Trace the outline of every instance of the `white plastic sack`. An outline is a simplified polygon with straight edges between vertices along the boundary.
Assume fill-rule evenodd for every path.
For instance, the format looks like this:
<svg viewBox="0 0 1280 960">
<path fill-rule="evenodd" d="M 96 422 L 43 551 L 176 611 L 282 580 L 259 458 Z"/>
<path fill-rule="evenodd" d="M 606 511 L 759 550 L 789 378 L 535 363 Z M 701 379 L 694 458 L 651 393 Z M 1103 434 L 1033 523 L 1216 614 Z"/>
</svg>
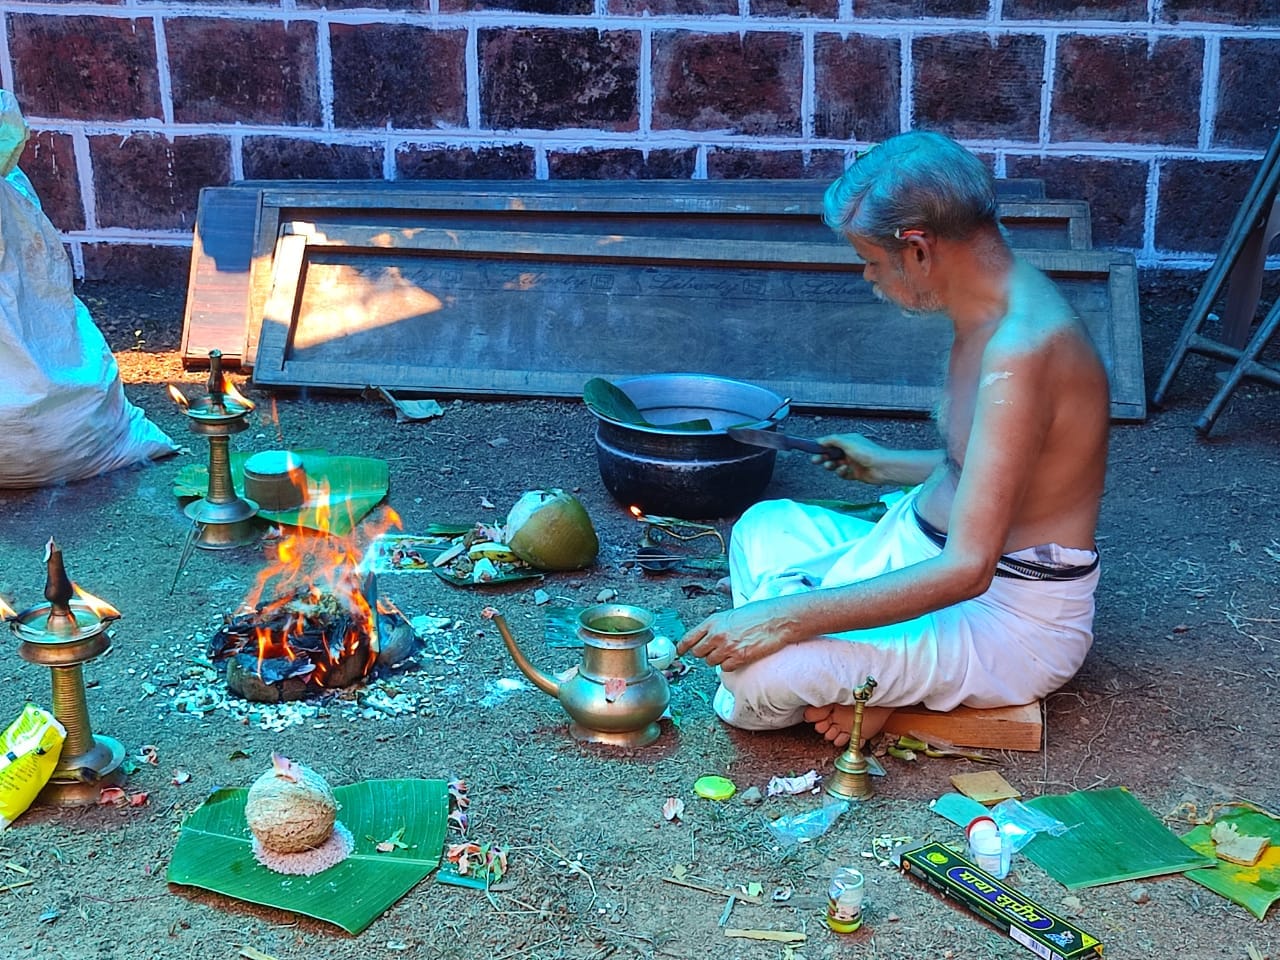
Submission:
<svg viewBox="0 0 1280 960">
<path fill-rule="evenodd" d="M 11 92 L 0 90 L 0 215 L 0 487 L 29 487 L 81 479 L 175 452 L 174 442 L 126 398 L 115 359 L 84 305 L 74 294 L 71 267 L 56 231 L 40 209 L 26 177 L 15 166 L 27 138 L 27 129 Z"/>
</svg>

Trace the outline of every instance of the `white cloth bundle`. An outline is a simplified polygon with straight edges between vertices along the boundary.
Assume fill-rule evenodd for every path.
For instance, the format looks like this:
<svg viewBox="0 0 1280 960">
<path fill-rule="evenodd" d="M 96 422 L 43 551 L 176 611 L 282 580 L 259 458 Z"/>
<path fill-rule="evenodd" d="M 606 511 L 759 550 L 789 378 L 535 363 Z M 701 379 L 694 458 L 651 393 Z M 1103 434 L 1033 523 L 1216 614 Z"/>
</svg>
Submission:
<svg viewBox="0 0 1280 960">
<path fill-rule="evenodd" d="M 115 359 L 83 303 L 74 295 L 71 267 L 56 230 L 42 212 L 29 182 L 16 165 L 28 133 L 12 94 L 0 91 L 0 206 L 0 487 L 30 487 L 85 478 L 176 451 L 173 442 L 125 397 Z"/>
</svg>

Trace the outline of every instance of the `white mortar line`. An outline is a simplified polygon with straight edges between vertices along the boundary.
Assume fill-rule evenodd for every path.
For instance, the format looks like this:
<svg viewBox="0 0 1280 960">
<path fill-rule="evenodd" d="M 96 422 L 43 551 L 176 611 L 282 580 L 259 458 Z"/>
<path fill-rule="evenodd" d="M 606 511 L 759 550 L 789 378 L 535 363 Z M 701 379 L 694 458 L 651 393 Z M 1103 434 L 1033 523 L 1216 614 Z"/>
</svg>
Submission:
<svg viewBox="0 0 1280 960">
<path fill-rule="evenodd" d="M 152 18 L 153 23 L 154 43 L 157 60 L 157 80 L 162 119 L 167 124 L 174 124 L 174 112 L 166 30 L 164 17 L 157 15 Z"/>
<path fill-rule="evenodd" d="M 334 130 L 334 112 L 335 92 L 333 84 L 331 40 L 329 24 L 328 20 L 321 20 L 316 22 L 316 33 L 317 83 L 319 91 L 321 114 L 321 129 L 328 131 Z"/>
<path fill-rule="evenodd" d="M 387 181 L 394 181 L 398 179 L 398 173 L 395 162 L 397 149 L 400 143 L 398 136 L 393 136 L 388 120 L 386 136 L 382 140 L 383 148 L 382 165 L 383 179 Z"/>
<path fill-rule="evenodd" d="M 816 84 L 815 43 L 813 31 L 805 31 L 802 35 L 802 68 L 800 104 L 801 136 L 804 141 L 811 141 L 815 136 Z"/>
<path fill-rule="evenodd" d="M 913 87 L 912 83 L 913 65 L 913 54 L 912 43 L 915 35 L 908 32 L 900 38 L 900 84 L 899 129 L 902 133 L 913 128 Z"/>
<path fill-rule="evenodd" d="M 8 42 L 8 18 L 3 16 L 0 20 L 0 83 L 6 91 L 14 92 L 14 78 L 13 67 Z"/>
<path fill-rule="evenodd" d="M 230 175 L 232 180 L 244 179 L 243 155 L 244 143 L 244 135 L 238 130 L 229 135 L 230 167 Z"/>
<path fill-rule="evenodd" d="M 1160 167 L 1160 158 L 1151 158 L 1148 164 L 1146 199 L 1144 210 L 1142 235 L 1143 239 L 1142 247 L 1136 256 L 1149 260 L 1156 260 L 1155 251 L 1155 230 L 1159 195 Z"/>
<path fill-rule="evenodd" d="M 949 34 L 990 30 L 998 34 L 1052 33 L 1131 36 L 1136 33 L 1182 38 L 1215 35 L 1267 39 L 1280 38 L 1280 26 L 1261 27 L 1212 22 L 1170 23 L 1143 21 L 1026 19 L 997 22 L 967 18 L 933 18 L 922 22 L 887 18 L 859 20 L 854 24 L 843 22 L 844 18 L 801 22 L 788 18 L 725 16 L 707 19 L 692 15 L 580 15 L 528 14 L 515 11 L 469 11 L 440 14 L 435 3 L 429 11 L 380 11 L 363 8 L 349 10 L 301 9 L 291 0 L 281 0 L 282 7 L 215 6 L 177 5 L 163 8 L 96 4 L 0 3 L 0 11 L 73 16 L 97 16 L 120 19 L 196 17 L 226 20 L 305 20 L 355 24 L 370 23 L 416 24 L 442 29 L 464 29 L 477 26 L 624 29 L 639 29 L 643 26 L 708 33 L 777 32 L 798 32 L 802 29 L 898 36 L 908 29 L 918 33 Z M 852 15 L 851 0 L 840 0 L 842 9 L 849 2 Z"/>
<path fill-rule="evenodd" d="M 1057 35 L 1050 35 L 1045 38 L 1045 55 L 1042 78 L 1040 104 L 1040 117 L 1037 134 L 1042 149 L 1051 143 L 1051 115 L 1056 59 Z"/>
<path fill-rule="evenodd" d="M 1205 39 L 1200 98 L 1200 117 L 1198 146 L 1203 150 L 1211 149 L 1213 138 L 1217 100 L 1217 88 L 1220 76 L 1220 38 L 1213 37 Z"/>
<path fill-rule="evenodd" d="M 71 140 L 81 198 L 82 210 L 84 214 L 86 229 L 97 229 L 96 196 L 93 179 L 93 167 L 87 133 L 80 131 L 71 133 Z"/>
<path fill-rule="evenodd" d="M 637 145 L 637 130 L 607 131 L 590 128 L 515 128 L 511 130 L 474 130 L 463 128 L 356 128 L 335 130 L 263 124 L 165 124 L 152 119 L 125 121 L 79 121 L 30 117 L 26 120 L 33 131 L 126 137 L 137 134 L 176 136 L 280 136 L 320 143 L 366 146 L 392 134 L 400 140 L 444 146 L 498 145 L 540 142 L 572 143 L 581 146 L 608 148 Z M 1043 145 L 1033 140 L 1015 140 L 996 138 L 972 138 L 962 141 L 975 150 L 1004 151 L 1010 155 L 1065 156 L 1145 160 L 1156 156 L 1195 160 L 1259 160 L 1263 149 L 1218 147 L 1207 150 L 1188 144 L 1138 144 L 1109 141 L 1059 141 Z M 649 132 L 645 140 L 651 148 L 699 145 L 727 147 L 756 146 L 770 150 L 797 149 L 831 150 L 848 148 L 848 140 L 729 133 L 726 129 L 675 129 Z"/>
<path fill-rule="evenodd" d="M 472 131 L 480 131 L 480 86 L 478 56 L 478 27 L 468 27 L 464 51 L 466 115 L 467 126 Z"/>
<path fill-rule="evenodd" d="M 651 30 L 646 26 L 640 30 L 639 62 L 637 74 L 638 116 L 637 136 L 643 141 L 647 141 L 652 133 L 653 105 L 653 67 L 652 63 L 653 49 Z"/>
</svg>

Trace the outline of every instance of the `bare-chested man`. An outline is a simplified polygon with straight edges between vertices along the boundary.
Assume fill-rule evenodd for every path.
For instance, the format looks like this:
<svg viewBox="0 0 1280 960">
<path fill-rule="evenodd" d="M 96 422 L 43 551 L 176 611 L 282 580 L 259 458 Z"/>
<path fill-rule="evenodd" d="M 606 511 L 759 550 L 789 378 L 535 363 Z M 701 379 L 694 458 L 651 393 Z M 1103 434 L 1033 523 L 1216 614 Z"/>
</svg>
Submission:
<svg viewBox="0 0 1280 960">
<path fill-rule="evenodd" d="M 837 746 L 849 741 L 853 689 L 871 674 L 878 682 L 862 732 L 873 736 L 894 707 L 918 704 L 945 711 L 961 704 L 989 707 L 1031 702 L 1064 684 L 1079 668 L 1092 642 L 1093 596 L 1099 573 L 1094 537 L 1104 479 L 1109 419 L 1108 379 L 1086 331 L 1050 280 L 1011 252 L 997 224 L 993 179 L 984 164 L 953 141 L 938 134 L 910 131 L 865 153 L 826 193 L 825 219 L 856 248 L 878 295 L 904 308 L 903 337 L 911 337 L 911 313 L 938 311 L 948 316 L 955 328 L 939 422 L 942 449 L 893 451 L 856 434 L 823 437 L 845 455 L 827 466 L 850 480 L 912 488 L 876 525 L 788 500 L 757 503 L 737 522 L 730 551 L 734 607 L 710 617 L 683 636 L 678 648 L 722 669 L 714 708 L 729 723 L 748 729 L 778 728 L 806 719 Z"/>
</svg>

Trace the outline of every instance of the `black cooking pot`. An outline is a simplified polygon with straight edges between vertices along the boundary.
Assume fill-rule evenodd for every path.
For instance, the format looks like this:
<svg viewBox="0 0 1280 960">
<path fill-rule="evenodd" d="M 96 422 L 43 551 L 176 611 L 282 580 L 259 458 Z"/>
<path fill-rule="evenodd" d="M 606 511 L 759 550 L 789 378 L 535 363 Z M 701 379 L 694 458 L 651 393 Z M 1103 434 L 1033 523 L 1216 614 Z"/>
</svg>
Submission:
<svg viewBox="0 0 1280 960">
<path fill-rule="evenodd" d="M 727 516 L 738 513 L 758 499 L 770 481 L 777 451 L 742 444 L 726 435 L 728 426 L 770 427 L 780 421 L 789 411 L 783 398 L 764 388 L 740 381 L 703 374 L 654 374 L 620 380 L 615 383 L 632 401 L 652 427 L 611 420 L 597 413 L 596 447 L 601 476 L 606 487 L 620 503 L 651 513 L 693 519 Z M 711 422 L 711 429 L 698 431 L 666 430 L 662 425 L 703 418 Z"/>
</svg>

